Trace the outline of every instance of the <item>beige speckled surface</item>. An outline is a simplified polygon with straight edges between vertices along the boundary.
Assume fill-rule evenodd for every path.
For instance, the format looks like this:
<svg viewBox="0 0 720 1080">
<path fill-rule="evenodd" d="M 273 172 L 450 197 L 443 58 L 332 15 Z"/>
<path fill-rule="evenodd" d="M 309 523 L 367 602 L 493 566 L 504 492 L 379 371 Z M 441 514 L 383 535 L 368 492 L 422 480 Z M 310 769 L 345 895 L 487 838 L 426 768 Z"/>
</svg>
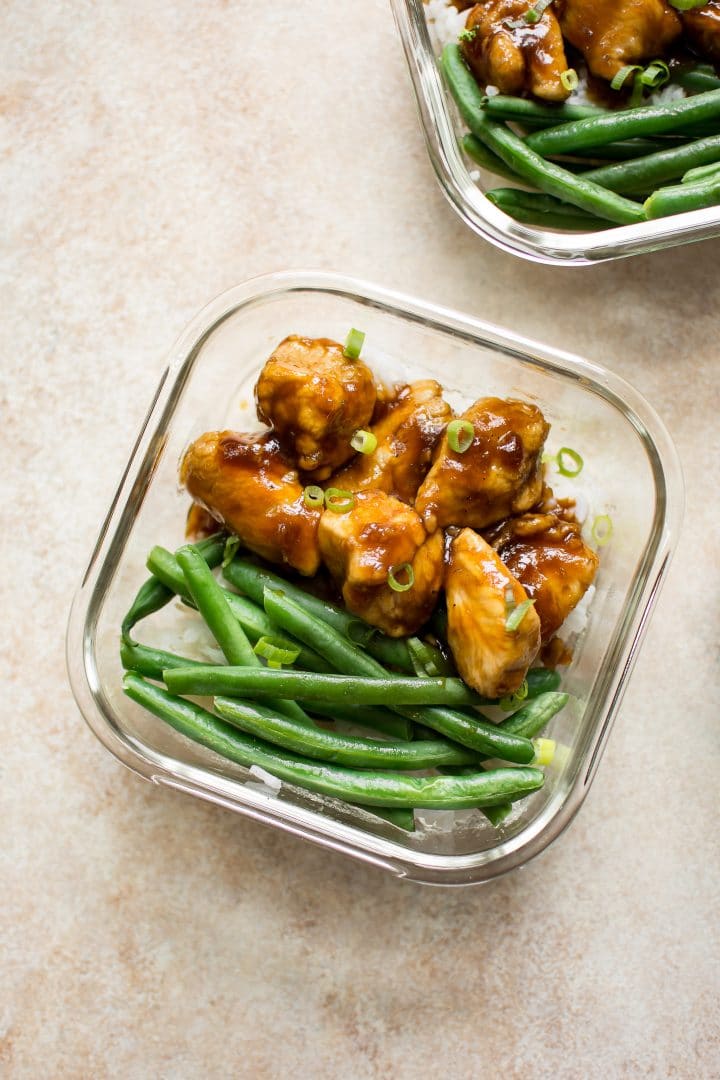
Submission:
<svg viewBox="0 0 720 1080">
<path fill-rule="evenodd" d="M 440 195 L 425 154 L 399 44 L 386 3 L 155 3 L 15 1 L 0 15 L 2 186 L 7 216 L 2 243 L 2 448 L 5 525 L 1 630 L 6 677 L 0 755 L 0 956 L 0 1074 L 11 1078 L 420 1077 L 436 1071 L 455 1077 L 711 1077 L 720 1074 L 718 906 L 718 515 L 717 511 L 719 243 L 711 243 L 590 271 L 543 269 L 497 252 L 463 229 Z M 594 788 L 574 826 L 528 868 L 483 889 L 448 892 L 408 885 L 178 794 L 153 789 L 119 768 L 84 727 L 66 684 L 62 644 L 68 607 L 160 372 L 164 353 L 189 317 L 213 294 L 257 272 L 301 266 L 342 270 L 470 311 L 605 363 L 624 374 L 655 404 L 676 437 L 686 473 L 688 500 L 685 534 Z"/>
</svg>

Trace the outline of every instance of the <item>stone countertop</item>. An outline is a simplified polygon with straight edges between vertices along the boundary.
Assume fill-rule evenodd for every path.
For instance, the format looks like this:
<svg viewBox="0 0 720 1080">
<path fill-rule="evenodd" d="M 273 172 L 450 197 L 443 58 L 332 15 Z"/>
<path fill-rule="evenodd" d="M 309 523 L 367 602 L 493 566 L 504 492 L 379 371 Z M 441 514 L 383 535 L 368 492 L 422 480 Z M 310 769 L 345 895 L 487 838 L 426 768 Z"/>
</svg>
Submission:
<svg viewBox="0 0 720 1080">
<path fill-rule="evenodd" d="M 718 906 L 718 512 L 713 491 L 718 459 L 718 242 L 586 270 L 537 267 L 496 250 L 467 231 L 443 200 L 425 152 L 401 48 L 385 1 L 269 5 L 217 2 L 43 3 L 7 4 L 2 16 L 1 166 L 7 217 L 2 256 L 2 496 L 14 527 L 4 531 L 2 650 L 7 681 L 0 756 L 0 946 L 0 1074 L 13 1078 L 420 1077 L 431 1068 L 452 1077 L 709 1077 L 720 1072 Z M 446 891 L 410 885 L 182 795 L 155 789 L 118 767 L 83 724 L 68 688 L 62 647 L 68 609 L 173 339 L 211 296 L 257 273 L 295 267 L 341 270 L 472 313 L 607 365 L 629 379 L 655 406 L 674 434 L 686 473 L 687 507 L 683 537 L 592 792 L 570 831 L 525 869 L 482 889 Z"/>
</svg>

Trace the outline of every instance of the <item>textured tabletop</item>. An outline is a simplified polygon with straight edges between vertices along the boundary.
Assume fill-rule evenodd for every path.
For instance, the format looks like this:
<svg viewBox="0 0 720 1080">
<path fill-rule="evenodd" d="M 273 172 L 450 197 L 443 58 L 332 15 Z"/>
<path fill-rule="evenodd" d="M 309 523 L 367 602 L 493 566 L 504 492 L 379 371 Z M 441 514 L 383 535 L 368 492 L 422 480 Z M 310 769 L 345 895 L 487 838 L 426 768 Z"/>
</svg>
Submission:
<svg viewBox="0 0 720 1080">
<path fill-rule="evenodd" d="M 720 1074 L 718 787 L 718 377 L 720 286 L 718 241 L 588 270 L 537 267 L 495 250 L 469 232 L 444 202 L 427 159 L 399 41 L 386 2 L 296 0 L 294 4 L 13 0 L 0 15 L 2 178 L 2 414 L 3 570 L 0 582 L 4 701 L 0 740 L 0 1074 L 13 1078 L 323 1078 L 506 1077 L 711 1077 Z M 652 402 L 675 436 L 686 473 L 687 507 L 683 537 L 593 789 L 573 826 L 537 861 L 488 887 L 450 892 L 408 884 L 179 794 L 152 788 L 119 767 L 84 726 L 66 683 L 63 641 L 69 606 L 173 340 L 193 313 L 219 291 L 261 272 L 301 267 L 339 270 L 461 309 L 602 363 L 625 376 Z"/>
</svg>

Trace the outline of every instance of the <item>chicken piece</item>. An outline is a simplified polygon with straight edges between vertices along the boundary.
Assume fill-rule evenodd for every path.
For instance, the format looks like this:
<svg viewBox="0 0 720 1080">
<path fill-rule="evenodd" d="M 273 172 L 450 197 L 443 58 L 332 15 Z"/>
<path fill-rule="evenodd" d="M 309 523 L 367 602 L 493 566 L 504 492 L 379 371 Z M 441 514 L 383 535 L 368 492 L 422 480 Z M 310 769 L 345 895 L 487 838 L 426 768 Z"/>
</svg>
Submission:
<svg viewBox="0 0 720 1080">
<path fill-rule="evenodd" d="M 188 541 L 193 543 L 211 536 L 218 531 L 218 521 L 208 512 L 205 507 L 194 501 L 190 506 L 186 519 L 185 536 Z"/>
<path fill-rule="evenodd" d="M 541 636 L 539 616 L 532 606 L 528 607 L 517 629 L 508 630 L 506 625 L 509 613 L 529 598 L 525 590 L 484 539 L 472 530 L 467 528 L 461 531 L 451 543 L 445 582 L 448 618 L 448 640 L 458 670 L 465 682 L 483 695 L 494 698 L 511 694 L 521 686 L 530 665 L 539 651 Z"/>
<path fill-rule="evenodd" d="M 467 62 L 482 85 L 497 87 L 501 93 L 514 95 L 526 90 L 537 97 L 550 101 L 564 101 L 571 91 L 564 87 L 560 77 L 569 67 L 565 54 L 563 39 L 557 19 L 551 9 L 546 9 L 536 23 L 526 21 L 527 14 L 534 6 L 533 0 L 486 0 L 475 5 L 468 16 L 465 33 L 461 37 L 461 49 Z"/>
<path fill-rule="evenodd" d="M 462 419 L 470 422 L 474 430 L 474 441 L 463 454 L 450 449 L 446 435 L 442 440 L 435 460 L 417 495 L 415 506 L 429 532 L 440 526 L 452 525 L 482 528 L 511 515 L 532 508 L 542 492 L 541 453 L 549 428 L 540 410 L 534 405 L 511 399 L 485 398 L 477 401 L 464 413 Z"/>
<path fill-rule="evenodd" d="M 223 431 L 206 433 L 192 443 L 184 455 L 180 469 L 180 480 L 190 494 L 241 540 L 246 547 L 274 563 L 285 563 L 307 576 L 314 574 L 320 566 L 320 556 L 317 535 L 321 511 L 306 507 L 297 473 L 280 449 L 277 439 L 271 435 L 254 436 Z"/>
<path fill-rule="evenodd" d="M 351 511 L 339 514 L 327 509 L 322 515 L 318 535 L 322 557 L 335 580 L 341 587 L 345 604 L 350 611 L 391 636 L 403 636 L 415 633 L 428 619 L 435 605 L 442 584 L 444 547 L 442 532 L 428 538 L 420 518 L 411 507 L 380 491 L 359 491 Z M 405 564 L 412 566 L 412 586 L 404 591 L 395 591 L 387 582 L 393 569 L 400 584 L 406 584 L 407 573 L 398 569 Z"/>
<path fill-rule="evenodd" d="M 540 620 L 543 645 L 547 643 L 559 629 L 568 615 L 578 603 L 595 578 L 599 562 L 598 556 L 582 541 L 580 525 L 576 521 L 562 517 L 555 513 L 539 511 L 508 519 L 485 533 L 485 537 L 508 569 L 517 579 L 534 602 Z"/>
<path fill-rule="evenodd" d="M 292 335 L 280 343 L 264 366 L 255 388 L 257 414 L 260 420 L 272 426 L 283 448 L 297 459 L 297 466 L 316 480 L 324 480 L 337 468 L 351 458 L 354 452 L 350 444 L 353 434 L 370 423 L 376 399 L 376 388 L 372 373 L 362 361 L 345 358 L 342 345 L 327 339 L 311 339 Z"/>
<path fill-rule="evenodd" d="M 420 380 L 401 388 L 389 402 L 370 429 L 377 438 L 377 447 L 371 454 L 360 454 L 337 474 L 333 481 L 342 489 L 357 491 L 369 488 L 382 491 L 412 505 L 418 489 L 429 468 L 434 450 L 447 423 L 452 417 L 452 409 L 442 398 L 442 387 L 435 380 Z"/>
<path fill-rule="evenodd" d="M 703 7 L 681 13 L 680 17 L 686 37 L 697 52 L 713 61 L 720 61 L 720 0 L 710 0 Z"/>
<path fill-rule="evenodd" d="M 609 81 L 626 65 L 640 64 L 664 55 L 669 45 L 680 35 L 682 28 L 678 14 L 663 0 L 604 0 L 600 3 L 595 0 L 556 0 L 555 7 L 565 39 L 583 53 L 591 74 Z"/>
</svg>

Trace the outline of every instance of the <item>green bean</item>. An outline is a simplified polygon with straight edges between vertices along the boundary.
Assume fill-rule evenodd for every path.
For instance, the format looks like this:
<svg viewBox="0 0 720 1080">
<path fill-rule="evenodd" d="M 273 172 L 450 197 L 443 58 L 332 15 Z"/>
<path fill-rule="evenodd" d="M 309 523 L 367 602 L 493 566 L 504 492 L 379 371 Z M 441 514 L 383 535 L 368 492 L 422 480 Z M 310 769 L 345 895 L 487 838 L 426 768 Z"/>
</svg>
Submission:
<svg viewBox="0 0 720 1080">
<path fill-rule="evenodd" d="M 137 623 L 148 616 L 163 608 L 174 596 L 175 592 L 154 575 L 143 583 L 121 625 L 121 634 L 124 641 L 132 643 L 130 632 Z M 198 542 L 196 546 L 210 566 L 218 566 L 223 557 L 225 534 L 219 533 Z"/>
<path fill-rule="evenodd" d="M 469 134 L 462 138 L 461 143 L 463 150 L 476 164 L 498 176 L 514 181 L 518 179 L 517 173 L 500 158 L 487 148 L 476 136 Z"/>
<path fill-rule="evenodd" d="M 550 195 L 528 192 L 513 188 L 497 188 L 486 193 L 486 198 L 501 210 L 519 222 L 539 226 L 550 229 L 565 229 L 585 231 L 609 227 L 608 222 L 599 219 Z"/>
<path fill-rule="evenodd" d="M 188 546 L 179 550 L 176 555 L 176 560 L 183 574 L 187 590 L 225 656 L 229 664 L 255 667 L 259 662 L 245 633 L 233 615 L 226 600 L 224 592 L 217 582 L 212 572 L 203 559 L 192 547 Z"/>
<path fill-rule="evenodd" d="M 328 665 L 318 654 L 297 642 L 282 637 L 268 618 L 264 610 L 246 596 L 239 596 L 227 590 L 223 590 L 223 595 L 233 614 L 253 645 L 263 636 L 269 636 L 276 640 L 279 646 L 285 648 L 301 648 L 296 665 L 302 668 L 313 671 L 328 671 Z M 191 606 L 195 606 L 187 587 L 183 573 L 175 556 L 164 548 L 156 546 L 151 551 L 146 564 L 153 571 L 158 581 L 178 595 Z M 219 566 L 222 555 L 212 565 Z M 199 544 L 194 547 L 204 554 Z"/>
<path fill-rule="evenodd" d="M 309 706 L 308 711 L 314 715 L 325 717 L 378 731 L 398 739 L 409 741 L 413 738 L 413 726 L 409 720 L 384 708 L 355 705 L 343 705 L 336 703 L 313 701 Z"/>
<path fill-rule="evenodd" d="M 124 679 L 124 692 L 135 701 L 191 739 L 226 758 L 247 767 L 257 765 L 283 781 L 356 804 L 396 808 L 459 809 L 514 802 L 540 789 L 544 781 L 543 772 L 534 768 L 502 768 L 459 777 L 445 776 L 422 777 L 392 772 L 363 772 L 315 762 L 287 751 L 281 751 L 262 740 L 247 736 L 194 703 L 173 695 L 129 672 Z"/>
<path fill-rule="evenodd" d="M 263 591 L 266 586 L 284 591 L 298 603 L 351 640 L 363 645 L 371 654 L 384 663 L 408 672 L 414 671 L 405 640 L 388 637 L 336 605 L 318 598 L 270 571 L 257 565 L 246 559 L 237 557 L 222 571 L 228 581 L 258 604 L 263 605 Z"/>
<path fill-rule="evenodd" d="M 695 70 L 680 72 L 673 75 L 672 82 L 683 87 L 683 88 L 697 92 L 702 91 L 708 91 L 720 88 L 720 79 L 710 71 Z"/>
<path fill-rule="evenodd" d="M 644 204 L 648 219 L 653 219 L 715 206 L 720 203 L 720 176 L 716 174 L 701 182 L 680 184 L 670 187 L 661 188 L 648 198 Z"/>
<path fill-rule="evenodd" d="M 480 753 L 525 765 L 534 758 L 534 748 L 529 740 L 503 731 L 478 713 L 467 714 L 446 708 L 414 707 L 402 706 L 388 702 L 390 708 L 418 724 L 422 725 Z M 389 673 L 376 661 L 364 653 L 335 630 L 302 608 L 289 597 L 273 589 L 267 589 L 265 595 L 266 608 L 272 619 L 290 633 L 309 644 L 337 668 L 350 674 L 384 679 Z"/>
<path fill-rule="evenodd" d="M 123 667 L 127 670 L 131 670 L 155 680 L 162 681 L 164 671 L 176 667 L 205 666 L 206 662 L 193 660 L 162 650 L 135 643 L 128 644 L 124 640 L 121 644 L 120 656 Z"/>
<path fill-rule="evenodd" d="M 569 698 L 568 693 L 547 691 L 529 701 L 511 715 L 503 720 L 499 726 L 504 732 L 532 739 L 540 733 L 554 716 L 566 705 Z"/>
<path fill-rule="evenodd" d="M 720 171 L 720 160 L 709 164 L 692 168 L 683 174 L 681 180 L 682 183 L 693 183 L 705 180 L 717 175 Z"/>
<path fill-rule="evenodd" d="M 714 121 L 720 114 L 720 90 L 711 91 L 660 105 L 650 105 L 605 113 L 600 116 L 574 121 L 534 133 L 527 138 L 526 145 L 540 155 L 549 155 L 575 151 L 638 136 L 645 136 L 677 131 L 692 124 Z"/>
<path fill-rule="evenodd" d="M 525 140 L 518 137 L 505 126 L 489 118 L 483 108 L 482 94 L 476 80 L 463 61 L 459 46 L 451 43 L 446 46 L 442 55 L 442 66 L 449 86 L 463 118 L 472 132 L 520 176 L 523 180 L 547 193 L 598 216 L 620 224 L 630 224 L 644 220 L 643 211 L 638 205 L 577 176 L 567 170 L 547 161 L 532 149 L 530 141 L 544 136 L 547 132 L 539 132 Z M 598 118 L 573 123 L 594 123 L 605 118 Z"/>
<path fill-rule="evenodd" d="M 512 804 L 508 802 L 491 807 L 484 808 L 482 812 L 492 825 L 496 828 L 507 818 L 512 811 Z"/>
<path fill-rule="evenodd" d="M 527 698 L 528 700 L 536 697 L 546 692 L 555 690 L 560 686 L 561 678 L 559 673 L 553 669 L 539 667 L 541 668 L 532 668 L 527 672 L 526 681 L 528 689 Z"/>
<path fill-rule="evenodd" d="M 398 808 L 394 809 L 376 807 L 372 808 L 364 807 L 365 811 L 383 819 L 401 829 L 411 832 L 415 831 L 414 811 L 411 809 Z"/>
<path fill-rule="evenodd" d="M 169 669 L 165 680 L 170 692 L 193 695 L 222 694 L 233 696 L 279 696 L 305 701 L 321 700 L 329 702 L 338 701 L 343 704 L 396 705 L 473 705 L 479 697 L 459 678 L 421 678 L 387 675 L 382 678 L 336 674 L 315 673 L 258 667 L 209 665 L 201 668 Z"/>
<path fill-rule="evenodd" d="M 460 765 L 479 764 L 478 755 L 445 740 L 407 742 L 398 740 L 383 741 L 329 731 L 316 727 L 308 727 L 276 714 L 260 705 L 220 696 L 214 699 L 214 709 L 224 719 L 246 733 L 262 738 L 271 743 L 311 758 L 362 769 L 385 769 L 418 770 L 435 768 L 440 765 Z"/>
<path fill-rule="evenodd" d="M 585 178 L 614 191 L 626 193 L 653 191 L 658 185 L 681 176 L 690 168 L 720 161 L 720 134 L 708 138 L 663 150 L 635 160 L 601 167 L 582 174 Z"/>
<path fill-rule="evenodd" d="M 522 122 L 528 119 L 555 125 L 573 120 L 583 119 L 607 113 L 608 109 L 598 106 L 577 104 L 568 102 L 553 105 L 541 103 L 530 99 L 501 94 L 493 96 L 486 96 L 482 98 L 483 107 L 490 117 L 506 120 Z"/>
</svg>

